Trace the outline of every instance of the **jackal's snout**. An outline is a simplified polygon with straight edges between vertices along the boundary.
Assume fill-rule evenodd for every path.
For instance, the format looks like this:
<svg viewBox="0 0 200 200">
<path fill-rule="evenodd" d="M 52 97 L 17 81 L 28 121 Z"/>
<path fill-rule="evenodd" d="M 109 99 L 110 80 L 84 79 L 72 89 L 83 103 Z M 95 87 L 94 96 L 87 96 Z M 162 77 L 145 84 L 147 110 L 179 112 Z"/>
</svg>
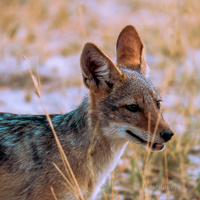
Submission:
<svg viewBox="0 0 200 200">
<path fill-rule="evenodd" d="M 163 131 L 160 133 L 161 139 L 162 137 L 164 141 L 167 142 L 170 140 L 171 140 L 171 139 L 174 134 L 170 129 L 168 129 Z"/>
</svg>

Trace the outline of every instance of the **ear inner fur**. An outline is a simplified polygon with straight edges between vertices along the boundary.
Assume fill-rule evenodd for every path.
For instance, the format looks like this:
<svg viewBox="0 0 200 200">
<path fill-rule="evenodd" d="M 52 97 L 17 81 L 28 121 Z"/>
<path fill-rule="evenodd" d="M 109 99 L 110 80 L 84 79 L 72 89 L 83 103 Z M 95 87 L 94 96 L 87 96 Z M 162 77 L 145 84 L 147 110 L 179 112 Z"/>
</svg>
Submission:
<svg viewBox="0 0 200 200">
<path fill-rule="evenodd" d="M 111 59 L 99 48 L 94 44 L 92 43 L 86 43 L 82 51 L 80 62 L 81 64 L 81 68 L 84 82 L 85 86 L 94 92 L 103 91 L 103 92 L 108 91 L 112 88 L 115 82 L 119 80 L 122 75 L 121 71 L 117 68 Z"/>
<path fill-rule="evenodd" d="M 144 45 L 135 27 L 131 25 L 128 25 L 122 30 L 118 37 L 116 45 L 117 59 L 117 66 L 121 67 L 125 67 L 139 72 L 142 74 L 146 75 L 146 71 L 147 71 L 146 63 L 144 57 L 145 52 Z"/>
</svg>

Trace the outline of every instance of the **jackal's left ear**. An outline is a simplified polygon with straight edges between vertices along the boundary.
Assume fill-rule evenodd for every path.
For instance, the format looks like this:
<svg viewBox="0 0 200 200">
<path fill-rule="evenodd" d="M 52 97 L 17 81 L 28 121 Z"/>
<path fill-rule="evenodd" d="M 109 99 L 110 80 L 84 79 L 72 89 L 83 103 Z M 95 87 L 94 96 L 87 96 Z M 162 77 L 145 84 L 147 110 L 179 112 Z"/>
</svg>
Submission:
<svg viewBox="0 0 200 200">
<path fill-rule="evenodd" d="M 144 75 L 148 75 L 148 66 L 147 66 L 144 58 L 145 54 L 145 50 L 144 45 L 135 27 L 131 25 L 129 25 L 122 29 L 122 30 L 118 37 L 116 45 L 117 59 L 117 65 L 123 67 L 124 67 L 137 71 L 142 74 Z"/>
<path fill-rule="evenodd" d="M 86 43 L 82 51 L 80 61 L 84 83 L 87 88 L 91 90 L 95 93 L 100 91 L 103 92 L 109 92 L 112 88 L 116 81 L 117 81 L 122 77 L 122 73 L 121 72 L 112 61 L 109 57 L 104 54 L 95 44 L 91 43 Z"/>
</svg>

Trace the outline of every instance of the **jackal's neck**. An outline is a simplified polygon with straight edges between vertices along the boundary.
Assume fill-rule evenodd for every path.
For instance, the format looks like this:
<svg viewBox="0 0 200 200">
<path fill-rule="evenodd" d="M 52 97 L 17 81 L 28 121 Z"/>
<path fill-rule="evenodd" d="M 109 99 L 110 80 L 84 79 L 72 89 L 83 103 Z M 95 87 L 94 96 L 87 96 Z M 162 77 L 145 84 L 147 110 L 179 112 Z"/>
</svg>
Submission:
<svg viewBox="0 0 200 200">
<path fill-rule="evenodd" d="M 108 174 L 114 169 L 122 154 L 128 141 L 109 136 L 108 129 L 105 133 L 105 127 L 102 127 L 102 125 L 98 118 L 99 118 L 98 113 L 95 109 L 91 107 L 91 103 L 89 97 L 86 97 L 78 108 L 74 110 L 69 113 L 53 117 L 52 119 L 56 132 L 60 137 L 61 142 L 64 150 L 67 154 L 72 168 L 81 187 L 85 191 L 89 191 L 91 198 L 88 199 L 94 199 L 93 196 L 97 191 L 99 187 L 105 180 Z M 88 168 L 92 165 L 93 173 L 91 173 L 91 169 Z M 93 182 L 94 179 L 93 174 L 95 174 L 95 182 Z"/>
<path fill-rule="evenodd" d="M 106 128 L 101 123 L 101 119 L 99 115 L 98 117 L 98 112 L 94 107 L 94 102 L 90 102 L 92 99 L 87 96 L 83 101 L 81 105 L 76 109 L 65 115 L 63 122 L 62 121 L 61 125 L 67 126 L 62 128 L 66 130 L 70 135 L 72 134 L 73 141 L 70 143 L 75 145 L 84 147 L 84 149 L 86 149 L 90 147 L 92 141 L 94 144 L 91 153 L 95 153 L 92 155 L 96 155 L 95 152 L 99 152 L 96 154 L 101 154 L 100 152 L 102 152 L 102 157 L 105 152 L 106 152 L 108 158 L 109 156 L 109 152 L 113 151 L 112 152 L 120 150 L 120 149 L 126 142 L 126 140 L 120 139 L 116 137 L 113 137 L 109 135 L 108 131 L 105 132 Z M 97 157 L 101 158 L 101 156 L 97 156 Z"/>
</svg>

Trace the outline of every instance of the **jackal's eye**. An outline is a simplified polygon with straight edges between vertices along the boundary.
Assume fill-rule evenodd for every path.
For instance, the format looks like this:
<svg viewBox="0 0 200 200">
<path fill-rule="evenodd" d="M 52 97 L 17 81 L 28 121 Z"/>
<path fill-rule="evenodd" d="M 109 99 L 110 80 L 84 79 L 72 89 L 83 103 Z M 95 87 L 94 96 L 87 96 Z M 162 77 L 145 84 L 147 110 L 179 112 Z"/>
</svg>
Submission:
<svg viewBox="0 0 200 200">
<path fill-rule="evenodd" d="M 161 105 L 160 107 L 160 101 L 162 100 L 159 100 L 155 103 L 157 104 L 157 108 L 160 109 Z"/>
<path fill-rule="evenodd" d="M 138 105 L 136 104 L 132 104 L 130 105 L 126 105 L 125 108 L 130 111 L 132 112 L 136 112 L 140 111 L 140 109 Z"/>
</svg>

